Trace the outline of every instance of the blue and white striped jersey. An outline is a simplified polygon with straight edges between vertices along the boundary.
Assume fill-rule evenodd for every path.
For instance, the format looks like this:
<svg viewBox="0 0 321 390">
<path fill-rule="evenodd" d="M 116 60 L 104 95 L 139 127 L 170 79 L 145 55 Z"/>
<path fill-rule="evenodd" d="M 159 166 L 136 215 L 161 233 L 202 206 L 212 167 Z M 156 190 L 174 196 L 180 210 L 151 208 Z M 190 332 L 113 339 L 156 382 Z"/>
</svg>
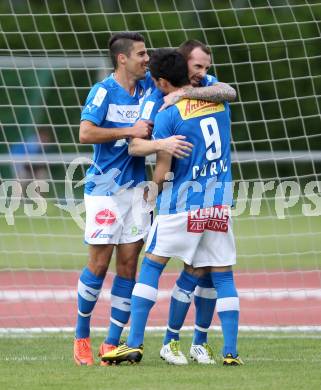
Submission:
<svg viewBox="0 0 321 390">
<path fill-rule="evenodd" d="M 134 94 L 132 96 L 120 85 L 117 82 L 112 74 L 99 83 L 95 84 L 89 93 L 81 115 L 81 120 L 88 120 L 100 127 L 107 128 L 119 128 L 133 126 L 139 117 L 140 109 L 142 103 L 145 97 L 149 95 L 155 88 L 154 84 L 149 72 L 148 72 L 145 79 L 138 81 Z M 100 144 L 94 144 L 94 151 L 93 162 L 87 171 L 86 178 L 85 193 L 93 195 L 111 195 L 118 191 L 121 186 L 128 188 L 133 187 L 145 180 L 145 159 L 142 157 L 133 157 L 128 154 L 128 143 L 126 139 L 114 141 Z"/>
<path fill-rule="evenodd" d="M 192 143 L 194 147 L 189 157 L 182 159 L 173 158 L 171 169 L 173 176 L 164 187 L 163 191 L 158 195 L 157 207 L 160 214 L 172 214 L 219 205 L 232 205 L 232 182 L 230 148 L 230 111 L 228 103 L 216 103 L 199 100 L 184 99 L 156 115 L 153 132 L 153 139 L 163 139 L 175 135 L 185 135 L 187 141 Z"/>
</svg>

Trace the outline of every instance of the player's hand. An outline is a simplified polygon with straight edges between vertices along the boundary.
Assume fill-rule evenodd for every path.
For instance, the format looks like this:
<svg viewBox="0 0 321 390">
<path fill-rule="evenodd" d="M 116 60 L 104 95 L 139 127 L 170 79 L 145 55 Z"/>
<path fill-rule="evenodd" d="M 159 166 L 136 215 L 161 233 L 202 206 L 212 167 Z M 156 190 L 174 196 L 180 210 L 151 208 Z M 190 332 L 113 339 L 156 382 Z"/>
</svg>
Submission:
<svg viewBox="0 0 321 390">
<path fill-rule="evenodd" d="M 144 188 L 144 191 L 143 198 L 144 199 L 146 206 L 147 204 L 151 211 L 156 207 L 156 201 L 158 194 L 158 189 L 157 184 L 156 186 L 153 182 L 154 186 L 148 187 L 148 186 Z"/>
<path fill-rule="evenodd" d="M 186 91 L 182 88 L 170 93 L 163 98 L 164 100 L 164 104 L 160 107 L 159 112 L 165 109 L 170 106 L 175 104 L 182 99 L 183 99 L 184 96 Z"/>
<path fill-rule="evenodd" d="M 192 150 L 193 146 L 194 145 L 189 142 L 185 141 L 186 137 L 181 135 L 175 135 L 177 136 L 173 136 L 163 139 L 159 140 L 160 142 L 160 146 L 161 150 L 168 153 L 173 156 L 177 158 L 184 158 L 189 156 Z"/>
<path fill-rule="evenodd" d="M 153 122 L 149 120 L 138 120 L 132 128 L 131 131 L 131 137 L 134 138 L 150 138 L 151 133 L 153 125 Z"/>
</svg>

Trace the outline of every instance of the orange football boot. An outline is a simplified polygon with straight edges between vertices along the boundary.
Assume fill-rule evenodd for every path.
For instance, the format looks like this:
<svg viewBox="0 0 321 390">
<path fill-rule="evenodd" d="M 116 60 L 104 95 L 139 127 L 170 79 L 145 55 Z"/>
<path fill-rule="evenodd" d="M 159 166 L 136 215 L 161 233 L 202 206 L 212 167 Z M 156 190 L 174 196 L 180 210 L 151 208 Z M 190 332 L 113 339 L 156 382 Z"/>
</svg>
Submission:
<svg viewBox="0 0 321 390">
<path fill-rule="evenodd" d="M 77 365 L 82 366 L 80 365 L 85 365 L 90 366 L 94 364 L 93 354 L 91 349 L 90 338 L 81 338 L 79 339 L 75 339 L 74 342 L 74 359 Z"/>
<path fill-rule="evenodd" d="M 98 356 L 101 357 L 105 354 L 117 348 L 118 347 L 111 344 L 102 343 L 100 346 Z M 101 361 L 100 365 L 103 366 L 108 366 L 110 365 L 109 362 L 107 362 Z"/>
</svg>

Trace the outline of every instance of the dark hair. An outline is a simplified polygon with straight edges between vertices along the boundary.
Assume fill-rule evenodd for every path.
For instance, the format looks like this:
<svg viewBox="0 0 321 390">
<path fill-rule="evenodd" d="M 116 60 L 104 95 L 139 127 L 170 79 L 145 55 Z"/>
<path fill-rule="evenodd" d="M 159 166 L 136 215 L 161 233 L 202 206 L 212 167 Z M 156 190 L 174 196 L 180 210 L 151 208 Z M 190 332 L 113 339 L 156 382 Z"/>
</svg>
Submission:
<svg viewBox="0 0 321 390">
<path fill-rule="evenodd" d="M 117 56 L 122 53 L 129 57 L 134 41 L 139 42 L 145 42 L 144 38 L 141 34 L 134 32 L 120 32 L 122 33 L 117 33 L 111 36 L 109 40 L 108 45 L 112 62 L 115 69 L 117 68 Z"/>
<path fill-rule="evenodd" d="M 184 42 L 178 47 L 178 52 L 179 52 L 183 55 L 186 60 L 187 61 L 188 61 L 190 54 L 195 48 L 199 48 L 205 53 L 209 55 L 211 55 L 211 52 L 209 48 L 203 43 L 197 40 L 195 40 L 191 39 Z"/>
<path fill-rule="evenodd" d="M 171 49 L 159 49 L 154 51 L 151 57 L 149 67 L 152 75 L 157 81 L 160 77 L 170 82 L 173 86 L 177 87 L 181 87 L 189 84 L 187 63 L 183 55 L 175 50 Z"/>
</svg>

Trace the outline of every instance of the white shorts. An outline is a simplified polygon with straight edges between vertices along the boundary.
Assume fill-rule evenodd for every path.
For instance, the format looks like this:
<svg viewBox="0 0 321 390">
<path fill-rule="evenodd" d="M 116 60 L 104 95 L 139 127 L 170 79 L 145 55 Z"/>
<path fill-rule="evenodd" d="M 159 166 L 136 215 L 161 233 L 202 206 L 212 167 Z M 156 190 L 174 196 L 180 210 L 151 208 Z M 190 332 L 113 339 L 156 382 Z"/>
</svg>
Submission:
<svg viewBox="0 0 321 390">
<path fill-rule="evenodd" d="M 177 257 L 183 260 L 186 264 L 191 265 L 195 268 L 209 266 L 215 267 L 233 265 L 236 263 L 236 258 L 235 243 L 232 228 L 232 221 L 230 217 L 230 207 L 226 206 L 214 206 L 209 208 L 176 214 L 162 215 L 158 215 L 154 221 L 147 240 L 146 247 L 146 252 L 163 257 Z"/>
<path fill-rule="evenodd" d="M 96 245 L 117 244 L 137 242 L 141 239 L 145 240 L 149 232 L 152 220 L 152 216 L 147 207 L 145 202 L 142 197 L 138 200 L 133 188 L 112 196 L 93 196 L 85 194 L 84 198 L 85 202 L 86 214 L 85 243 Z"/>
</svg>

